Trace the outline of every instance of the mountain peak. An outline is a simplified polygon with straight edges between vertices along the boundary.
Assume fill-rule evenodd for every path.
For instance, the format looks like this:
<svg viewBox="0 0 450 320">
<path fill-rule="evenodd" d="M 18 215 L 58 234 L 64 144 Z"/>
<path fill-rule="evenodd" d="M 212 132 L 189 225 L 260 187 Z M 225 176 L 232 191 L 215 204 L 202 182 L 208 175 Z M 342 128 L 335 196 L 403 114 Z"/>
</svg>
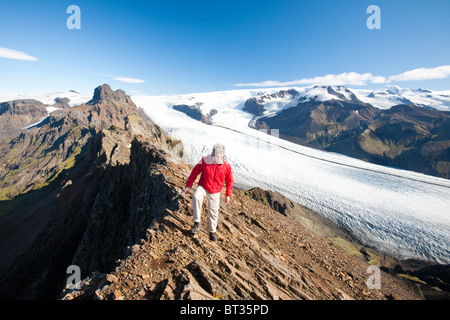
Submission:
<svg viewBox="0 0 450 320">
<path fill-rule="evenodd" d="M 402 90 L 402 88 L 398 86 L 394 85 L 388 85 L 385 90 L 387 93 L 395 95 L 396 94 L 400 94 L 400 93 Z"/>
<path fill-rule="evenodd" d="M 127 98 L 126 92 L 120 89 L 119 89 L 115 91 L 114 92 L 108 84 L 104 84 L 95 88 L 93 98 L 86 104 L 92 104 L 97 103 L 102 100 L 111 101 L 117 101 L 126 100 Z"/>
</svg>

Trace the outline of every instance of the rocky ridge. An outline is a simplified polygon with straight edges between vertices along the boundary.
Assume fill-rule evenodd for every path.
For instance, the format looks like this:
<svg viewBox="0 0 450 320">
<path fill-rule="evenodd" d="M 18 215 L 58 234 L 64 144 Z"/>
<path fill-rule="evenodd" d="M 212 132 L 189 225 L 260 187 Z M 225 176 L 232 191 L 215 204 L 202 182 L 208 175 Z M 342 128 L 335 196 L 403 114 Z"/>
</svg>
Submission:
<svg viewBox="0 0 450 320">
<path fill-rule="evenodd" d="M 326 239 L 315 234 L 301 225 L 239 191 L 234 191 L 231 203 L 221 202 L 218 230 L 218 241 L 211 242 L 206 231 L 206 219 L 202 219 L 202 231 L 196 236 L 189 235 L 192 221 L 191 195 L 183 194 L 183 186 L 191 170 L 190 166 L 168 162 L 161 172 L 165 178 L 165 182 L 177 191 L 178 210 L 166 209 L 163 215 L 155 219 L 148 228 L 143 239 L 132 247 L 132 254 L 124 260 L 117 261 L 116 269 L 109 273 L 93 273 L 83 279 L 80 290 L 63 289 L 60 298 L 65 300 L 76 299 L 122 300 L 173 299 L 273 299 L 292 300 L 331 299 L 422 299 L 410 284 L 385 272 L 381 272 L 381 289 L 369 289 L 367 285 L 369 264 L 361 259 L 356 258 Z"/>
</svg>

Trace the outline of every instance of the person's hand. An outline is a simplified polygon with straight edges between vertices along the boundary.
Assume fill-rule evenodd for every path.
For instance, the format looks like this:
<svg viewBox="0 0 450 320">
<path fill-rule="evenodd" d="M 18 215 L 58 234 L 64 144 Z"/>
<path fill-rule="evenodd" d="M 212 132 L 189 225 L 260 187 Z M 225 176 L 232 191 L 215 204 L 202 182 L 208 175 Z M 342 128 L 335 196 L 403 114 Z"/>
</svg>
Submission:
<svg viewBox="0 0 450 320">
<path fill-rule="evenodd" d="M 226 196 L 225 199 L 225 203 L 229 203 L 231 197 L 230 196 Z"/>
<path fill-rule="evenodd" d="M 184 191 L 186 195 L 188 192 L 189 192 L 191 187 L 187 186 Z"/>
</svg>

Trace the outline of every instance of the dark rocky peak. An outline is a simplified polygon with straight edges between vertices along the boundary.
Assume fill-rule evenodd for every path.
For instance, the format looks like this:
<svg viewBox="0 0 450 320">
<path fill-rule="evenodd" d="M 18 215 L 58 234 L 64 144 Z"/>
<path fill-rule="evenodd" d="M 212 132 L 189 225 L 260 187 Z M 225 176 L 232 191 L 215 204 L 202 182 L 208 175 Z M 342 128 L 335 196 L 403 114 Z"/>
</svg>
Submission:
<svg viewBox="0 0 450 320">
<path fill-rule="evenodd" d="M 33 99 L 22 99 L 20 100 L 15 100 L 1 103 L 0 106 L 0 115 L 7 113 L 12 114 L 21 113 L 25 110 L 36 109 L 40 109 L 46 111 L 45 105 L 41 102 Z"/>
<path fill-rule="evenodd" d="M 347 101 L 347 99 L 342 93 L 338 92 L 331 87 L 332 86 L 328 86 L 327 88 L 327 92 L 330 94 L 334 95 L 340 99 L 346 101 Z M 339 91 L 339 88 L 338 89 Z"/>
<path fill-rule="evenodd" d="M 52 106 L 58 107 L 62 107 L 60 108 L 67 107 L 68 107 L 70 102 L 70 99 L 66 97 L 56 97 L 54 100 L 54 105 Z"/>
<path fill-rule="evenodd" d="M 294 89 L 290 89 L 288 90 L 281 90 L 277 92 L 271 94 L 262 92 L 255 97 L 250 98 L 245 102 L 242 110 L 251 113 L 256 116 L 262 116 L 265 110 L 264 106 L 266 102 L 272 99 L 278 98 L 287 99 L 292 99 L 300 93 Z"/>
<path fill-rule="evenodd" d="M 93 98 L 86 104 L 94 104 L 100 102 L 101 100 L 112 101 L 125 101 L 127 100 L 127 96 L 124 90 L 119 89 L 115 91 L 114 92 L 108 84 L 104 84 L 100 86 L 98 86 L 94 91 L 94 93 Z"/>
<path fill-rule="evenodd" d="M 266 95 L 262 97 L 266 99 L 275 98 L 284 98 L 288 97 L 289 98 L 298 95 L 298 92 L 294 89 L 290 89 L 288 90 L 281 90 L 278 92 L 270 94 L 271 95 L 266 94 Z"/>
<path fill-rule="evenodd" d="M 31 99 L 24 99 L 22 100 L 16 100 L 0 103 L 0 140 L 9 138 L 20 132 L 21 128 L 37 122 L 48 115 L 46 105 L 39 101 Z"/>
<path fill-rule="evenodd" d="M 137 107 L 129 96 L 124 91 L 120 89 L 113 91 L 108 84 L 103 84 L 94 90 L 93 98 L 88 103 L 69 108 L 67 112 L 71 113 L 74 116 L 82 116 L 87 115 L 89 122 L 100 128 L 108 128 L 112 125 L 124 129 L 125 123 L 138 119 L 145 118 L 145 114 Z"/>
<path fill-rule="evenodd" d="M 184 113 L 195 120 L 200 121 L 207 124 L 211 124 L 211 119 L 213 115 L 217 113 L 217 110 L 213 109 L 208 115 L 204 115 L 199 107 L 199 105 L 191 106 L 183 104 L 181 105 L 175 105 L 172 107 L 173 109 Z"/>
<path fill-rule="evenodd" d="M 364 103 L 362 101 L 358 99 L 354 93 L 344 86 L 340 85 L 333 88 L 332 86 L 328 86 L 327 88 L 327 92 L 330 94 L 334 95 L 340 99 L 340 100 L 347 101 L 352 101 L 360 103 Z M 340 92 L 345 92 L 350 94 L 348 99 L 343 93 Z"/>
<path fill-rule="evenodd" d="M 422 93 L 432 93 L 431 91 L 426 89 L 419 88 L 415 90 L 413 90 L 411 91 Z"/>
</svg>

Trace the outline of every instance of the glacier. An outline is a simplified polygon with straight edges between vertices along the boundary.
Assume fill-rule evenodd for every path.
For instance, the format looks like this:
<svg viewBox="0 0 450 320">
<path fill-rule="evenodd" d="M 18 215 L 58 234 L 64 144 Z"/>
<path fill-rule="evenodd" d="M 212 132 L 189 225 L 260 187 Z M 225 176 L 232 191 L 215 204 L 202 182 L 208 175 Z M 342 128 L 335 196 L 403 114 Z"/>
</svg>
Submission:
<svg viewBox="0 0 450 320">
<path fill-rule="evenodd" d="M 430 176 L 410 171 L 376 165 L 335 153 L 327 152 L 295 144 L 278 138 L 276 131 L 270 132 L 258 131 L 247 126 L 254 116 L 241 110 L 245 102 L 249 98 L 261 95 L 259 90 L 230 90 L 230 91 L 164 96 L 132 96 L 132 100 L 157 124 L 169 135 L 183 141 L 185 162 L 195 165 L 201 157 L 210 153 L 213 144 L 219 142 L 227 147 L 226 155 L 232 165 L 236 186 L 243 188 L 259 187 L 280 192 L 292 200 L 321 214 L 349 231 L 366 246 L 373 247 L 388 255 L 401 259 L 416 258 L 441 263 L 450 263 L 450 180 Z M 205 115 L 212 109 L 218 110 L 210 125 L 199 122 L 172 108 L 176 104 L 198 105 Z M 287 99 L 275 99 L 269 112 L 291 106 L 294 101 Z M 272 90 L 264 89 L 264 93 L 277 92 L 279 88 Z"/>
</svg>

